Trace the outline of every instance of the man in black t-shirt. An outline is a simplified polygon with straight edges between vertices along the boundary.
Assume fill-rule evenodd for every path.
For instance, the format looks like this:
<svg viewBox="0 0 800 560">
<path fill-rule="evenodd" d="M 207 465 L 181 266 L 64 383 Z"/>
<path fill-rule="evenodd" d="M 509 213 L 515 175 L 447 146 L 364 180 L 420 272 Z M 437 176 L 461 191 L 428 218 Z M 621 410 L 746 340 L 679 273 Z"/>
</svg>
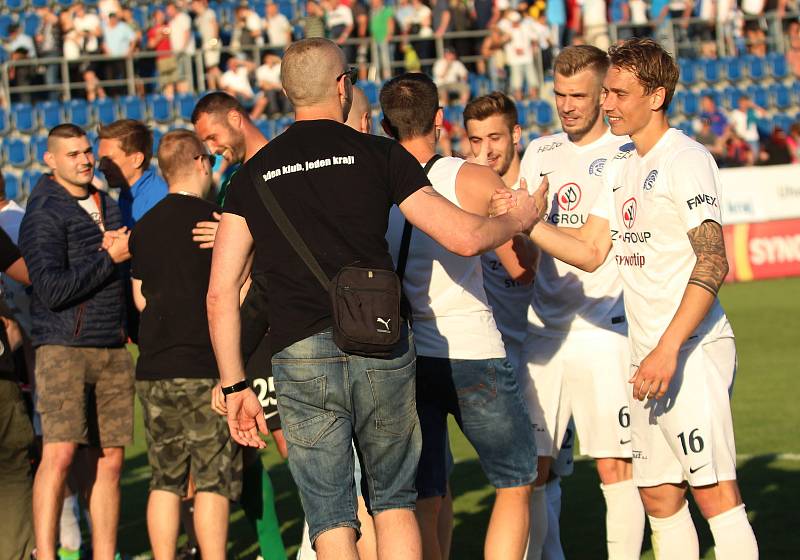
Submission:
<svg viewBox="0 0 800 560">
<path fill-rule="evenodd" d="M 202 557 L 225 559 L 229 508 L 229 500 L 238 500 L 241 489 L 241 450 L 230 438 L 224 420 L 211 409 L 209 403 L 218 373 L 209 335 L 205 303 L 212 254 L 192 241 L 191 228 L 197 221 L 208 220 L 220 207 L 205 200 L 210 190 L 212 178 L 211 157 L 196 134 L 187 130 L 175 130 L 164 136 L 158 150 L 159 167 L 169 185 L 169 194 L 137 223 L 128 242 L 132 257 L 133 297 L 141 316 L 136 388 L 143 407 L 149 461 L 152 471 L 148 509 L 148 530 L 154 552 L 165 556 L 174 555 L 177 538 L 179 498 L 186 495 L 190 471 L 196 487 L 194 522 Z"/>
<path fill-rule="evenodd" d="M 414 407 L 414 344 L 407 328 L 390 359 L 372 359 L 346 354 L 334 345 L 329 297 L 269 216 L 256 189 L 269 188 L 329 277 L 348 264 L 391 270 L 394 266 L 384 238 L 391 204 L 397 204 L 411 223 L 449 249 L 462 255 L 473 255 L 494 248 L 536 223 L 538 210 L 526 192 L 520 193 L 514 216 L 490 219 L 465 213 L 435 192 L 415 159 L 400 145 L 389 139 L 362 134 L 343 125 L 350 108 L 355 70 L 348 70 L 341 50 L 333 42 L 315 37 L 294 43 L 286 52 L 282 65 L 282 84 L 296 111 L 296 123 L 247 161 L 232 180 L 216 240 L 208 298 L 209 320 L 233 437 L 243 445 L 264 447 L 256 429 L 266 432 L 261 405 L 246 383 L 240 350 L 238 299 L 254 251 L 252 268 L 266 277 L 275 382 L 280 412 L 288 445 L 290 468 L 301 495 L 311 537 L 320 558 L 355 559 L 357 530 L 351 442 L 355 439 L 367 480 L 368 502 L 375 519 L 379 551 L 390 550 L 399 558 L 418 558 L 422 552 L 413 511 L 415 499 L 414 480 L 421 444 L 418 422 Z"/>
</svg>

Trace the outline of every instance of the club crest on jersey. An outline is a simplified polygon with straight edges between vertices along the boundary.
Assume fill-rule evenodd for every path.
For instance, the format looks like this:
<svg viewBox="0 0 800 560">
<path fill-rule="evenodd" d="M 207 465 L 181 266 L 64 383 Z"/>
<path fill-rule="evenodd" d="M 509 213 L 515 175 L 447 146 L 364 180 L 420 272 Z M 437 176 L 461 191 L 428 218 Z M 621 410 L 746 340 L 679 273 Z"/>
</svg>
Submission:
<svg viewBox="0 0 800 560">
<path fill-rule="evenodd" d="M 575 183 L 567 183 L 560 188 L 557 193 L 557 201 L 560 209 L 564 211 L 574 211 L 580 203 L 582 195 L 580 187 Z"/>
<path fill-rule="evenodd" d="M 606 158 L 600 158 L 595 160 L 590 164 L 589 169 L 589 175 L 598 175 L 596 176 L 602 175 L 603 170 L 607 160 Z"/>
<path fill-rule="evenodd" d="M 647 191 L 651 190 L 653 187 L 658 175 L 658 170 L 651 170 L 645 180 L 643 184 L 643 189 Z"/>
<path fill-rule="evenodd" d="M 627 229 L 631 229 L 635 223 L 637 212 L 637 202 L 635 197 L 631 197 L 623 204 L 622 209 L 622 219 L 623 223 Z"/>
</svg>

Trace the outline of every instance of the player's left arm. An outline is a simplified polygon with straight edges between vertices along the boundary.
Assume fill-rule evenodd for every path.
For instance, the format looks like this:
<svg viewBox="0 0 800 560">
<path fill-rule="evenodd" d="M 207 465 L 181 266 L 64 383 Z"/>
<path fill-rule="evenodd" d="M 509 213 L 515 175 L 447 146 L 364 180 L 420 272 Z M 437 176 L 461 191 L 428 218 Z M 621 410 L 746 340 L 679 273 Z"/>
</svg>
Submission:
<svg viewBox="0 0 800 560">
<path fill-rule="evenodd" d="M 465 163 L 458 172 L 456 185 L 459 202 L 465 211 L 482 216 L 489 216 L 492 197 L 496 189 L 507 188 L 498 174 L 489 167 L 475 163 Z M 535 270 L 537 252 L 528 236 L 519 234 L 494 250 L 510 278 L 523 284 L 531 283 Z"/>
<path fill-rule="evenodd" d="M 696 151 L 683 158 L 681 168 L 697 171 L 688 177 L 684 175 L 672 183 L 672 191 L 685 222 L 689 228 L 686 234 L 697 259 L 677 310 L 655 348 L 645 358 L 630 381 L 633 385 L 633 396 L 640 400 L 663 397 L 675 372 L 680 348 L 695 331 L 711 308 L 728 272 L 728 267 L 717 195 L 719 181 L 716 167 L 710 154 L 702 156 Z M 679 168 L 673 161 L 673 168 Z"/>
</svg>

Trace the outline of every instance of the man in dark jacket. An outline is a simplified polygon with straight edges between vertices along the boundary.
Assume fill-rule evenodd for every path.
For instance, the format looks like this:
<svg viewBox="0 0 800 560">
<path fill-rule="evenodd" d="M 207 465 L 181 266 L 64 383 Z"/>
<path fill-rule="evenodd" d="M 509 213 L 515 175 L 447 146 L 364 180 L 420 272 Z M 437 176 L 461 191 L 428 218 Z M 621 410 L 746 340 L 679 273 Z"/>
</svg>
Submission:
<svg viewBox="0 0 800 560">
<path fill-rule="evenodd" d="M 90 451 L 94 476 L 89 494 L 94 559 L 111 560 L 115 554 L 119 506 L 119 478 L 123 460 L 123 447 L 132 440 L 133 408 L 133 365 L 126 348 L 125 313 L 122 278 L 118 264 L 128 259 L 128 234 L 115 201 L 91 186 L 95 163 L 91 145 L 82 128 L 64 123 L 50 130 L 45 161 L 52 173 L 42 177 L 32 193 L 20 231 L 19 246 L 28 265 L 33 291 L 31 303 L 32 327 L 31 337 L 36 350 L 37 409 L 41 417 L 44 444 L 41 463 L 35 477 L 33 502 L 37 557 L 42 560 L 56 559 L 55 544 L 64 483 L 77 446 L 89 443 L 89 425 L 98 427 L 92 439 L 100 445 Z M 96 410 L 87 413 L 84 389 L 86 384 L 95 386 Z"/>
</svg>

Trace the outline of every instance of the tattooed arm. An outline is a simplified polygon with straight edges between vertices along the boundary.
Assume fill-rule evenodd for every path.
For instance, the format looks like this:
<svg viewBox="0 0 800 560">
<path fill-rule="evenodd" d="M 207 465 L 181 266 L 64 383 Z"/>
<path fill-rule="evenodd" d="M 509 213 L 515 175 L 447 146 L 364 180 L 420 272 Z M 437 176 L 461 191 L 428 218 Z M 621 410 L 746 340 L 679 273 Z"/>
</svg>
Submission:
<svg viewBox="0 0 800 560">
<path fill-rule="evenodd" d="M 728 269 L 721 224 L 708 220 L 688 232 L 688 237 L 697 258 L 696 263 L 678 309 L 655 349 L 642 361 L 636 373 L 630 381 L 633 385 L 633 395 L 640 400 L 647 398 L 659 398 L 665 394 L 676 368 L 678 353 L 682 344 L 690 337 L 704 319 L 714 302 L 718 291 L 724 280 Z"/>
</svg>

